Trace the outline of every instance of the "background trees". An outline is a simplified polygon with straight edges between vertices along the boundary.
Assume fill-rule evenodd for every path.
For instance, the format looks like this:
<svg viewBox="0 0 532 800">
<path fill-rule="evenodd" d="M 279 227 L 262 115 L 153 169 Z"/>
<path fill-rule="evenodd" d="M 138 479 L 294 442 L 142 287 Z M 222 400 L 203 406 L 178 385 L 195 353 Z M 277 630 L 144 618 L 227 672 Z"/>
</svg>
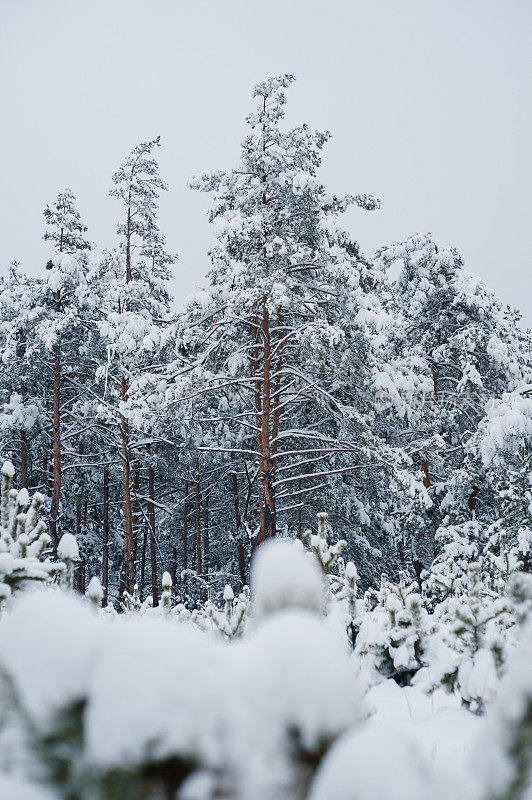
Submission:
<svg viewBox="0 0 532 800">
<path fill-rule="evenodd" d="M 104 598 L 119 599 L 124 590 L 157 600 L 163 571 L 169 571 L 174 591 L 191 605 L 229 583 L 245 585 L 252 548 L 276 534 L 301 537 L 323 507 L 358 564 L 362 584 L 374 583 L 383 568 L 395 578 L 400 568 L 419 580 L 435 558 L 440 566 L 453 548 L 465 553 L 472 539 L 476 559 L 487 549 L 497 558 L 506 545 L 528 566 L 530 485 L 528 426 L 529 335 L 520 329 L 518 313 L 505 308 L 479 280 L 468 274 L 457 251 L 437 246 L 429 235 L 416 235 L 367 259 L 339 220 L 350 204 L 374 211 L 379 203 L 369 195 L 340 197 L 329 192 L 318 176 L 327 134 L 285 124 L 286 92 L 294 76 L 283 75 L 258 83 L 238 166 L 194 177 L 192 187 L 213 194 L 210 216 L 217 242 L 206 287 L 190 297 L 181 313 L 174 313 L 166 282 L 175 261 L 158 226 L 158 197 L 166 188 L 155 157 L 160 138 L 137 145 L 114 175 L 111 193 L 121 204 L 117 246 L 96 259 L 70 190 L 64 190 L 45 212 L 46 236 L 54 250 L 42 276 L 31 279 L 13 264 L 0 286 L 2 362 L 1 377 L 0 444 L 15 465 L 21 485 L 52 496 L 46 511 L 54 548 L 62 531 L 76 532 L 81 550 L 76 585 L 83 590 L 88 575 L 101 574 Z"/>
</svg>

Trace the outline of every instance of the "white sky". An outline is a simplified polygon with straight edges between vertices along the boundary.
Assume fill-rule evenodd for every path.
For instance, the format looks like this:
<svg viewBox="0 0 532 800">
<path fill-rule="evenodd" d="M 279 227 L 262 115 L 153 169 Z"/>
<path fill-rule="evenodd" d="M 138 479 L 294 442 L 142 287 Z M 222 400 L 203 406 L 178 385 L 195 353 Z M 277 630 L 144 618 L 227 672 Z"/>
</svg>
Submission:
<svg viewBox="0 0 532 800">
<path fill-rule="evenodd" d="M 325 149 L 322 176 L 334 192 L 370 192 L 383 200 L 381 212 L 351 211 L 346 222 L 366 253 L 418 231 L 432 231 L 440 245 L 460 248 L 468 269 L 483 277 L 505 301 L 521 308 L 528 323 L 532 323 L 532 249 L 530 245 L 532 22 L 532 2 L 521 0 L 177 0 L 0 0 L 0 140 L 2 159 L 0 190 L 0 269 L 16 257 L 31 274 L 41 271 L 50 251 L 43 241 L 42 209 L 66 185 L 73 189 L 91 238 L 102 247 L 114 246 L 119 207 L 108 195 L 111 175 L 135 144 L 161 134 L 160 166 L 171 190 L 161 200 L 160 222 L 171 250 L 180 253 L 172 285 L 177 304 L 202 281 L 208 266 L 207 252 L 212 242 L 207 216 L 208 196 L 189 191 L 186 180 L 197 171 L 235 166 L 253 84 L 274 73 L 293 72 L 299 80 L 290 90 L 287 121 L 330 130 L 334 137 Z"/>
</svg>

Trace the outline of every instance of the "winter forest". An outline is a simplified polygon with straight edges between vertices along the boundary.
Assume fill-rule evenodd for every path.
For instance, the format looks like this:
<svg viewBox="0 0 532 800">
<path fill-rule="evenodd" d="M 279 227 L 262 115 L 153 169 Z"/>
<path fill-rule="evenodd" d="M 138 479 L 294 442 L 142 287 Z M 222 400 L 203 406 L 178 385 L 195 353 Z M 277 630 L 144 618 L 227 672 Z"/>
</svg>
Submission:
<svg viewBox="0 0 532 800">
<path fill-rule="evenodd" d="M 138 143 L 108 179 L 116 213 L 115 245 L 98 256 L 70 187 L 51 195 L 35 237 L 44 236 L 49 259 L 36 276 L 11 263 L 0 283 L 0 450 L 2 458 L 0 561 L 0 798 L 19 800 L 419 800 L 531 800 L 532 777 L 532 336 L 517 310 L 503 303 L 450 244 L 420 231 L 366 255 L 342 217 L 353 206 L 359 215 L 378 214 L 382 199 L 366 193 L 338 194 L 319 177 L 330 134 L 285 121 L 294 76 L 282 73 L 254 85 L 238 162 L 190 178 L 190 189 L 209 194 L 214 245 L 207 280 L 177 312 L 168 284 L 179 257 L 169 251 L 159 217 L 159 199 L 168 187 L 158 161 L 165 137 Z"/>
</svg>

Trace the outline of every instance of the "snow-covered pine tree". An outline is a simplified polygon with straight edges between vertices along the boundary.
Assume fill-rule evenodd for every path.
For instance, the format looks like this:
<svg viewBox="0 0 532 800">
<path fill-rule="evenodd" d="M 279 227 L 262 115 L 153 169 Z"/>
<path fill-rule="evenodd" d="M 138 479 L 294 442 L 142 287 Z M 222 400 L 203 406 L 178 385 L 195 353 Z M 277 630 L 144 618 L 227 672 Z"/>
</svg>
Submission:
<svg viewBox="0 0 532 800">
<path fill-rule="evenodd" d="M 380 314 L 374 290 L 376 275 L 338 223 L 338 217 L 351 203 L 374 209 L 378 202 L 367 196 L 343 198 L 330 194 L 316 175 L 327 134 L 312 131 L 305 125 L 286 130 L 282 124 L 285 113 L 285 90 L 294 79 L 286 75 L 265 80 L 253 89 L 258 108 L 246 118 L 251 131 L 242 143 L 241 163 L 236 169 L 205 174 L 192 180 L 193 187 L 216 194 L 210 217 L 219 243 L 211 253 L 213 268 L 208 289 L 191 298 L 177 334 L 179 348 L 166 395 L 166 403 L 186 402 L 197 430 L 196 445 L 201 451 L 225 453 L 232 464 L 254 476 L 260 528 L 257 542 L 273 535 L 283 522 L 295 521 L 295 513 L 319 501 L 321 491 L 337 478 L 332 490 L 337 499 L 343 493 L 350 494 L 348 528 L 356 528 L 367 515 L 357 494 L 370 496 L 371 471 L 385 472 L 394 458 L 378 458 L 380 442 L 373 437 L 369 412 L 373 397 L 368 389 L 370 353 L 367 328 Z"/>
<path fill-rule="evenodd" d="M 45 556 L 51 541 L 46 529 L 46 523 L 40 518 L 44 497 L 41 493 L 35 493 L 31 499 L 25 487 L 18 491 L 13 488 L 14 467 L 10 462 L 4 462 L 1 473 L 0 523 L 0 609 L 8 602 L 12 595 L 32 583 L 47 582 L 55 576 L 66 573 L 65 564 L 61 561 L 52 562 Z"/>
<path fill-rule="evenodd" d="M 483 713 L 486 703 L 494 697 L 498 680 L 501 676 L 505 653 L 505 629 L 511 624 L 512 605 L 507 597 L 490 591 L 482 579 L 480 563 L 471 562 L 468 569 L 467 585 L 459 596 L 449 599 L 439 615 L 440 624 L 445 622 L 444 638 L 455 657 L 431 665 L 432 689 L 440 685 L 450 692 L 456 691 L 460 694 L 463 704 L 476 713 Z"/>
<path fill-rule="evenodd" d="M 530 571 L 532 548 L 532 386 L 524 382 L 512 392 L 505 392 L 500 399 L 494 400 L 488 404 L 485 417 L 481 420 L 473 443 L 487 477 L 487 483 L 491 490 L 490 505 L 491 525 L 488 550 L 499 555 L 502 534 L 509 550 L 515 552 L 526 570 Z"/>
<path fill-rule="evenodd" d="M 476 460 L 468 448 L 468 443 L 482 416 L 486 400 L 517 384 L 522 377 L 525 366 L 521 337 L 514 315 L 505 308 L 482 282 L 464 269 L 462 258 L 456 250 L 437 247 L 430 235 L 414 235 L 404 242 L 379 251 L 379 261 L 387 268 L 398 260 L 403 264 L 397 280 L 388 283 L 383 292 L 383 305 L 396 321 L 391 334 L 389 363 L 384 377 L 389 403 L 402 412 L 403 424 L 397 425 L 397 416 L 392 420 L 389 441 L 400 439 L 413 459 L 413 467 L 421 472 L 425 486 L 432 499 L 432 506 L 421 509 L 407 504 L 401 513 L 401 527 L 408 531 L 413 559 L 428 567 L 433 557 L 434 535 L 439 527 L 439 540 L 446 539 L 442 526 L 466 523 L 486 504 L 486 486 Z"/>
<path fill-rule="evenodd" d="M 75 207 L 73 194 L 67 190 L 60 193 L 54 206 L 44 209 L 47 228 L 45 239 L 54 245 L 56 252 L 47 264 L 48 272 L 43 278 L 27 278 L 14 266 L 2 287 L 0 302 L 4 323 L 2 327 L 3 362 L 15 370 L 3 386 L 14 386 L 16 396 L 4 404 L 3 429 L 20 428 L 20 468 L 22 481 L 53 495 L 49 513 L 50 532 L 55 550 L 60 537 L 58 525 L 62 492 L 62 443 L 65 438 L 71 442 L 86 425 L 81 410 L 90 378 L 87 369 L 87 329 L 90 325 L 86 315 L 88 251 L 91 246 L 84 236 L 85 231 Z M 16 422 L 23 408 L 24 423 Z M 42 463 L 42 473 L 36 472 Z"/>
<path fill-rule="evenodd" d="M 159 138 L 136 146 L 113 177 L 114 188 L 109 193 L 121 202 L 124 216 L 118 226 L 120 245 L 116 251 L 107 253 L 90 275 L 91 284 L 95 289 L 99 332 L 107 356 L 97 371 L 101 389 L 98 413 L 110 434 L 109 438 L 118 452 L 122 475 L 123 533 L 123 585 L 130 596 L 136 581 L 140 519 L 146 509 L 150 517 L 150 537 L 153 554 L 155 550 L 153 523 L 155 511 L 153 491 L 154 453 L 149 454 L 139 443 L 137 434 L 144 422 L 137 409 L 133 418 L 128 412 L 131 385 L 153 361 L 159 359 L 159 349 L 164 343 L 162 327 L 168 312 L 170 299 L 166 287 L 174 257 L 166 252 L 164 237 L 157 227 L 157 203 L 160 192 L 167 190 L 167 184 L 160 178 L 158 164 L 152 152 L 161 143 Z M 144 477 L 147 483 L 148 509 L 144 508 L 140 500 L 140 483 Z M 152 582 L 155 591 L 159 591 L 156 570 Z M 143 435 L 143 441 L 149 445 L 155 438 Z"/>
<path fill-rule="evenodd" d="M 75 205 L 75 196 L 69 188 L 59 193 L 54 205 L 46 207 L 44 213 L 47 229 L 43 239 L 52 242 L 57 255 L 48 262 L 47 267 L 50 271 L 50 276 L 47 282 L 51 300 L 58 319 L 55 325 L 54 340 L 52 347 L 53 355 L 52 431 L 53 471 L 53 485 L 49 519 L 50 530 L 55 549 L 59 540 L 57 525 L 60 502 L 62 473 L 61 464 L 61 445 L 62 335 L 63 331 L 68 333 L 73 321 L 70 307 L 74 299 L 74 315 L 76 311 L 77 292 L 84 281 L 87 263 L 82 255 L 93 246 L 85 237 L 87 229 L 82 223 L 79 212 Z M 54 327 L 54 323 L 51 319 L 50 327 Z"/>
<path fill-rule="evenodd" d="M 21 488 L 37 487 L 41 490 L 46 490 L 45 470 L 40 470 L 43 460 L 47 458 L 49 449 L 48 442 L 44 443 L 42 433 L 47 423 L 46 393 L 42 367 L 38 360 L 26 358 L 26 342 L 33 334 L 36 312 L 41 294 L 39 279 L 25 275 L 20 269 L 19 264 L 14 262 L 9 267 L 6 277 L 0 280 L 0 315 L 2 322 L 0 329 L 0 340 L 2 351 L 0 363 L 1 386 L 0 439 L 2 453 L 9 454 L 18 474 Z"/>
</svg>

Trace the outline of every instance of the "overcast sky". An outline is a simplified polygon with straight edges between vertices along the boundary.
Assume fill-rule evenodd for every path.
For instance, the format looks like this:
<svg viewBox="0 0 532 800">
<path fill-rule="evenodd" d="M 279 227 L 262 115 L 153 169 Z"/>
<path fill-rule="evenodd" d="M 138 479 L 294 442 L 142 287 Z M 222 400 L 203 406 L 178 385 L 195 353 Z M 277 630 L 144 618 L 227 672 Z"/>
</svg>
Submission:
<svg viewBox="0 0 532 800">
<path fill-rule="evenodd" d="M 432 231 L 440 245 L 459 247 L 469 270 L 483 277 L 505 301 L 521 308 L 528 323 L 532 323 L 532 248 L 530 244 L 532 21 L 532 1 L 523 0 L 202 0 L 0 0 L 1 174 L 0 193 L 0 267 L 17 258 L 28 272 L 39 273 L 48 257 L 49 247 L 43 240 L 43 208 L 63 187 L 72 187 L 91 237 L 101 248 L 114 246 L 119 204 L 108 196 L 111 175 L 137 142 L 161 135 L 160 166 L 171 190 L 161 199 L 160 223 L 171 250 L 179 253 L 172 286 L 177 303 L 204 280 L 212 238 L 207 220 L 208 197 L 188 190 L 187 179 L 198 171 L 235 166 L 253 84 L 274 73 L 293 72 L 299 80 L 290 90 L 287 121 L 330 130 L 334 136 L 325 149 L 322 176 L 334 192 L 372 193 L 382 199 L 381 212 L 350 211 L 346 223 L 366 253 L 416 232 Z"/>
</svg>

